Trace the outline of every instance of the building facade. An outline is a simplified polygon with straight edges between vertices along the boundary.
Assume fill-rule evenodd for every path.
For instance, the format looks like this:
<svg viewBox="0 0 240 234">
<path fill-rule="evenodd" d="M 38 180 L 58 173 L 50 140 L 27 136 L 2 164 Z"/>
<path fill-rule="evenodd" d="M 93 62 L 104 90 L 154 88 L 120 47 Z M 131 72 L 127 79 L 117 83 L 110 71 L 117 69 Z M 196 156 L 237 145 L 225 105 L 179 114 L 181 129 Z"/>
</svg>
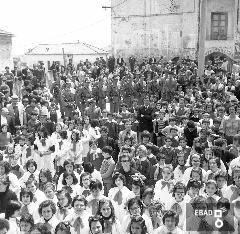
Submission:
<svg viewBox="0 0 240 234">
<path fill-rule="evenodd" d="M 182 56 L 188 56 L 193 59 L 198 55 L 198 43 L 200 23 L 200 5 L 202 0 L 112 0 L 112 51 L 115 56 L 127 57 L 133 55 L 143 57 L 158 57 L 163 56 L 168 58 L 172 58 Z M 227 56 L 232 59 L 236 59 L 240 58 L 240 49 L 239 45 L 240 41 L 239 26 L 239 0 L 205 0 L 207 6 L 205 10 L 206 14 L 205 56 L 208 56 L 213 53 L 220 53 Z"/>
<path fill-rule="evenodd" d="M 95 61 L 97 57 L 98 58 L 103 57 L 105 60 L 109 52 L 91 45 L 84 43 L 78 42 L 76 43 L 72 43 L 52 44 L 40 44 L 34 48 L 29 50 L 25 55 L 21 57 L 21 62 L 26 63 L 30 68 L 33 64 L 37 64 L 39 62 L 43 62 L 46 68 L 52 65 L 53 62 L 60 62 L 61 65 L 68 64 L 70 58 L 75 66 L 81 61 L 85 61 L 87 58 L 91 62 Z"/>
<path fill-rule="evenodd" d="M 12 59 L 11 55 L 12 51 L 12 40 L 13 34 L 10 33 L 0 29 L 0 71 L 3 71 L 5 67 L 6 66 L 12 67 Z"/>
</svg>

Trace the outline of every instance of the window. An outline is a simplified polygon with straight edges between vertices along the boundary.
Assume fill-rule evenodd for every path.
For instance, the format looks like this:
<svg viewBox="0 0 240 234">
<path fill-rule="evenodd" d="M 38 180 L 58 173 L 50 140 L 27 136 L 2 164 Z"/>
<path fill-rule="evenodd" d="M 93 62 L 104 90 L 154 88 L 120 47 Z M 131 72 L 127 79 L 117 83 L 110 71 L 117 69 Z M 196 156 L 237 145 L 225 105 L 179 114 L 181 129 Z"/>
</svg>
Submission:
<svg viewBox="0 0 240 234">
<path fill-rule="evenodd" d="M 227 40 L 227 36 L 228 18 L 228 14 L 223 12 L 215 12 L 217 13 L 212 13 L 211 18 L 211 40 Z"/>
</svg>

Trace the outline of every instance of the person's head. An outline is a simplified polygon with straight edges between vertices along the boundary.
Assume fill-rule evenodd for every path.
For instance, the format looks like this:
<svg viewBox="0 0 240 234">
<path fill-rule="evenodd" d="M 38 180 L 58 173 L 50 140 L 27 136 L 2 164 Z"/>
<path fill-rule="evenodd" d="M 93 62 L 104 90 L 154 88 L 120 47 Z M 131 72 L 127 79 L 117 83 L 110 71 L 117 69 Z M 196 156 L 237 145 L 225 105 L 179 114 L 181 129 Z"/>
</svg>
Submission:
<svg viewBox="0 0 240 234">
<path fill-rule="evenodd" d="M 52 182 L 52 175 L 50 170 L 48 169 L 41 169 L 39 175 L 39 182 L 42 183 Z"/>
<path fill-rule="evenodd" d="M 209 180 L 206 182 L 206 186 L 205 189 L 208 196 L 212 196 L 216 193 L 217 189 L 217 184 L 215 180 Z"/>
<path fill-rule="evenodd" d="M 124 145 L 122 148 L 122 153 L 123 151 L 124 147 L 123 149 L 124 146 L 127 146 L 131 147 L 132 145 L 132 137 L 125 136 L 124 139 Z M 131 149 L 130 148 L 130 150 L 131 150 Z M 129 153 L 130 153 L 130 152 L 129 151 Z"/>
<path fill-rule="evenodd" d="M 202 196 L 196 196 L 192 201 L 192 207 L 194 211 L 194 214 L 198 216 L 199 218 L 203 218 L 206 217 L 207 203 L 206 198 L 205 198 Z M 197 211 L 201 211 L 200 210 L 204 212 L 199 212 Z"/>
<path fill-rule="evenodd" d="M 218 188 L 220 189 L 224 188 L 222 187 L 227 184 L 227 175 L 224 173 L 220 172 L 216 174 L 215 177 L 215 178 L 217 185 Z"/>
<path fill-rule="evenodd" d="M 152 203 L 154 196 L 154 190 L 151 188 L 146 188 L 143 192 L 142 196 L 142 200 L 145 205 L 148 206 Z"/>
<path fill-rule="evenodd" d="M 165 164 L 166 156 L 164 154 L 158 153 L 157 152 L 156 159 L 159 165 L 164 165 Z"/>
<path fill-rule="evenodd" d="M 62 207 L 67 207 L 71 204 L 72 200 L 72 199 L 69 193 L 63 189 L 58 191 L 57 191 L 56 195 L 58 200 L 58 206 L 64 208 Z"/>
<path fill-rule="evenodd" d="M 9 224 L 8 220 L 1 218 L 0 219 L 0 234 L 7 234 L 8 230 L 9 230 Z"/>
<path fill-rule="evenodd" d="M 100 194 L 103 188 L 103 187 L 102 183 L 98 180 L 91 180 L 89 188 L 90 188 L 90 193 L 91 191 L 92 196 L 96 198 L 99 197 Z"/>
<path fill-rule="evenodd" d="M 20 200 L 24 205 L 28 205 L 32 202 L 33 198 L 33 193 L 25 188 L 22 188 L 20 194 Z"/>
<path fill-rule="evenodd" d="M 108 136 L 108 131 L 109 131 L 107 127 L 106 126 L 102 126 L 100 130 L 101 135 L 104 139 L 105 138 Z"/>
<path fill-rule="evenodd" d="M 26 184 L 26 188 L 27 190 L 32 192 L 34 194 L 36 191 L 38 187 L 38 184 L 36 180 L 28 179 L 25 184 Z"/>
<path fill-rule="evenodd" d="M 107 199 L 103 199 L 99 201 L 99 204 L 97 214 L 98 215 L 103 217 L 103 219 L 109 219 L 111 218 L 113 223 L 115 220 L 115 213 L 113 205 L 111 201 L 112 200 Z"/>
<path fill-rule="evenodd" d="M 34 226 L 31 231 L 31 234 L 52 234 L 51 230 L 50 229 L 49 225 L 48 225 L 44 223 L 45 224 L 41 223 L 39 223 L 35 225 Z"/>
<path fill-rule="evenodd" d="M 140 216 L 133 216 L 131 219 L 129 226 L 130 231 L 129 229 L 130 234 L 147 234 L 147 227 L 145 223 L 145 220 Z"/>
<path fill-rule="evenodd" d="M 179 146 L 182 146 L 180 147 L 185 148 L 187 144 L 187 142 L 185 138 L 184 137 L 180 137 L 179 140 Z"/>
<path fill-rule="evenodd" d="M 88 189 L 90 185 L 91 178 L 91 174 L 87 172 L 83 172 L 80 177 L 80 186 L 85 188 Z"/>
<path fill-rule="evenodd" d="M 212 172 L 215 172 L 220 168 L 221 164 L 220 159 L 215 157 L 211 158 L 209 160 L 209 167 Z"/>
<path fill-rule="evenodd" d="M 68 222 L 64 221 L 62 222 L 61 222 L 56 226 L 55 231 L 54 233 L 57 234 L 71 234 L 71 224 Z"/>
<path fill-rule="evenodd" d="M 103 234 L 103 221 L 101 217 L 99 216 L 91 216 L 89 219 L 89 223 L 90 233 L 93 234 Z"/>
<path fill-rule="evenodd" d="M 140 157 L 138 158 L 143 158 L 147 156 L 147 150 L 145 146 L 144 145 L 140 145 L 137 149 L 137 150 L 136 154 Z"/>
<path fill-rule="evenodd" d="M 89 143 L 90 148 L 93 150 L 97 150 L 98 145 L 96 140 L 90 140 Z"/>
<path fill-rule="evenodd" d="M 140 198 L 134 197 L 136 198 L 132 198 L 128 201 L 127 208 L 130 214 L 130 215 L 135 216 L 142 215 L 143 211 L 143 204 Z"/>
<path fill-rule="evenodd" d="M 171 165 L 165 165 L 162 169 L 162 174 L 163 178 L 165 181 L 169 181 L 172 177 L 173 173 L 173 170 Z"/>
<path fill-rule="evenodd" d="M 178 153 L 177 156 L 177 161 L 178 165 L 183 166 L 186 164 L 186 161 L 183 153 Z"/>
<path fill-rule="evenodd" d="M 240 146 L 240 134 L 236 134 L 233 138 L 233 144 L 238 147 Z"/>
<path fill-rule="evenodd" d="M 135 195 L 136 196 L 140 197 L 141 199 L 142 197 L 142 196 L 144 189 L 145 185 L 142 179 L 138 176 L 133 175 L 132 178 L 133 178 L 132 185 L 132 191 Z"/>
<path fill-rule="evenodd" d="M 121 189 L 124 185 L 126 181 L 126 179 L 124 175 L 118 172 L 116 172 L 113 176 L 113 181 L 116 186 Z"/>
<path fill-rule="evenodd" d="M 73 172 L 74 168 L 74 162 L 70 160 L 65 160 L 63 166 L 66 172 L 71 173 Z"/>
<path fill-rule="evenodd" d="M 77 143 L 80 139 L 79 132 L 75 130 L 73 130 L 71 136 L 71 141 L 76 141 Z"/>
<path fill-rule="evenodd" d="M 147 144 L 150 140 L 151 139 L 151 135 L 149 131 L 145 130 L 144 130 L 141 135 L 141 139 L 143 144 Z"/>
<path fill-rule="evenodd" d="M 33 159 L 29 159 L 26 163 L 26 167 L 27 171 L 31 172 L 29 173 L 34 173 L 37 169 L 37 164 Z"/>
<path fill-rule="evenodd" d="M 9 176 L 2 176 L 2 178 L 0 180 L 0 192 L 5 192 L 9 189 L 10 183 Z"/>
<path fill-rule="evenodd" d="M 166 211 L 166 213 L 164 213 L 163 217 L 162 221 L 163 219 L 163 224 L 167 227 L 168 231 L 173 231 L 176 227 L 177 226 L 178 226 L 179 221 L 179 217 L 174 211 L 168 210 L 170 211 Z"/>
<path fill-rule="evenodd" d="M 42 202 L 39 206 L 39 207 L 38 211 L 40 216 L 44 218 L 44 219 L 48 221 L 49 220 L 51 219 L 56 212 L 56 206 L 54 202 L 50 200 L 46 200 Z"/>
<path fill-rule="evenodd" d="M 213 157 L 213 152 L 211 148 L 206 148 L 204 151 L 204 157 L 208 160 Z"/>
<path fill-rule="evenodd" d="M 177 202 L 179 202 L 183 201 L 184 197 L 186 193 L 186 189 L 183 183 L 179 182 L 177 182 L 174 186 L 172 196 L 173 194 L 173 196 Z"/>
<path fill-rule="evenodd" d="M 1 128 L 1 132 L 6 133 L 8 130 L 8 125 L 6 124 L 2 124 L 0 130 Z"/>
<path fill-rule="evenodd" d="M 169 137 L 166 137 L 164 141 L 166 146 L 166 147 L 170 147 L 172 143 L 172 139 L 168 136 Z"/>
<path fill-rule="evenodd" d="M 85 197 L 81 195 L 82 196 L 77 195 L 77 196 L 73 198 L 72 202 L 72 206 L 74 210 L 75 213 L 79 215 L 79 214 L 83 214 L 81 213 L 86 209 L 87 203 L 87 201 Z"/>
<path fill-rule="evenodd" d="M 75 172 L 70 173 L 66 172 L 64 172 L 63 177 L 62 184 L 65 185 L 69 186 L 74 185 L 75 185 L 79 182 L 78 181 L 74 173 Z"/>
<path fill-rule="evenodd" d="M 30 233 L 31 230 L 34 226 L 34 221 L 33 216 L 29 214 L 25 214 L 25 215 L 21 217 L 20 222 L 20 231 L 23 233 Z"/>
<path fill-rule="evenodd" d="M 201 185 L 199 181 L 193 180 L 192 179 L 190 180 L 189 181 L 187 185 L 187 189 L 188 195 L 192 198 L 193 198 L 199 195 L 199 192 L 201 188 Z"/>
<path fill-rule="evenodd" d="M 7 205 L 6 207 L 5 216 L 6 219 L 13 218 L 21 217 L 20 216 L 21 203 L 17 201 L 11 200 L 10 200 Z"/>
<path fill-rule="evenodd" d="M 126 119 L 128 120 L 125 120 L 125 129 L 128 131 L 130 131 L 132 126 L 132 121 L 130 119 Z"/>
<path fill-rule="evenodd" d="M 53 183 L 49 182 L 48 182 L 44 185 L 43 190 L 45 195 L 47 199 L 53 199 L 55 196 L 55 185 Z"/>
<path fill-rule="evenodd" d="M 194 168 L 199 168 L 200 166 L 200 161 L 201 163 L 200 158 L 200 156 L 198 154 L 194 154 L 190 156 L 190 166 Z"/>
<path fill-rule="evenodd" d="M 233 167 L 232 173 L 233 183 L 238 187 L 240 187 L 240 168 L 239 167 L 235 167 L 234 169 Z"/>
<path fill-rule="evenodd" d="M 111 146 L 104 146 L 102 150 L 102 154 L 105 159 L 107 159 L 111 157 L 113 153 L 113 150 Z"/>
<path fill-rule="evenodd" d="M 94 171 L 94 165 L 90 162 L 86 163 L 83 163 L 82 166 L 84 170 L 84 172 L 86 172 L 90 174 L 92 174 Z"/>
<path fill-rule="evenodd" d="M 121 165 L 123 169 L 123 170 L 127 172 L 128 171 L 130 171 L 131 167 L 131 158 L 129 154 L 123 154 L 119 157 L 120 163 L 121 161 Z"/>
</svg>

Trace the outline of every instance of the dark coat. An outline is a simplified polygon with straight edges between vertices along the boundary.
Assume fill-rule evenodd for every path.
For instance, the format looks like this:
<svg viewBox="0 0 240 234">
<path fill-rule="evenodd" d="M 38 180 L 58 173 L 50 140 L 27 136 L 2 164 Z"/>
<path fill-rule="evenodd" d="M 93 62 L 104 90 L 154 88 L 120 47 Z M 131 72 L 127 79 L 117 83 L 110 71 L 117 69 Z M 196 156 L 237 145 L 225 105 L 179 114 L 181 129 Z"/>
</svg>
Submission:
<svg viewBox="0 0 240 234">
<path fill-rule="evenodd" d="M 143 106 L 138 109 L 138 113 L 137 118 L 139 122 L 139 131 L 141 132 L 145 130 L 150 131 L 148 132 L 153 132 L 153 122 L 152 124 L 153 116 L 153 109 L 151 107 L 147 107 Z M 140 116 L 144 115 L 143 116 L 143 117 Z"/>
</svg>

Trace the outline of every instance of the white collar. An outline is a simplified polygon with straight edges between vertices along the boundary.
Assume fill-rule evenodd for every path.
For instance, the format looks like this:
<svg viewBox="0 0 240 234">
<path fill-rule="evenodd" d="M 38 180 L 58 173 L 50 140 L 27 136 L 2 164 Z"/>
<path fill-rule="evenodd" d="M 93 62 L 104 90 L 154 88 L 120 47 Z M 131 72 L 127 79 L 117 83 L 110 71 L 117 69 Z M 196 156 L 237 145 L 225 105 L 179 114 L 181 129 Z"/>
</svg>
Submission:
<svg viewBox="0 0 240 234">
<path fill-rule="evenodd" d="M 102 152 L 100 148 L 98 148 L 95 150 L 91 149 L 90 152 L 90 154 L 97 154 L 95 153 L 100 154 L 102 153 Z"/>
</svg>

